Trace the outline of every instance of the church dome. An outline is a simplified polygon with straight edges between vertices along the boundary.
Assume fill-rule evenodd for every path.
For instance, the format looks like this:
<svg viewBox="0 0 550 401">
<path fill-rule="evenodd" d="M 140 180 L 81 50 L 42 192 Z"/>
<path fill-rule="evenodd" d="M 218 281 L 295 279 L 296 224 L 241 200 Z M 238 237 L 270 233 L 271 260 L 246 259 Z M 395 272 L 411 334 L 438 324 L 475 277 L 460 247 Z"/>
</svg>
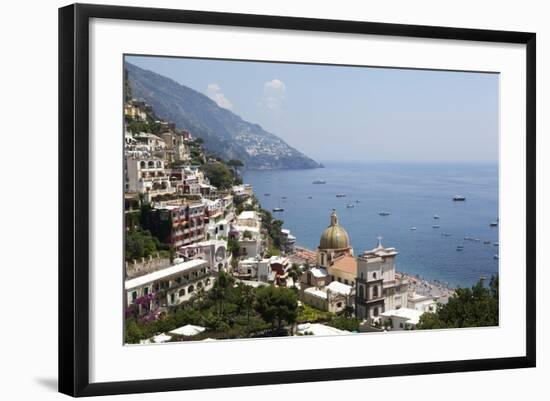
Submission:
<svg viewBox="0 0 550 401">
<path fill-rule="evenodd" d="M 338 218 L 334 210 L 331 215 L 331 224 L 324 231 L 321 235 L 319 249 L 342 249 L 349 248 L 349 237 L 345 229 L 338 224 Z"/>
</svg>

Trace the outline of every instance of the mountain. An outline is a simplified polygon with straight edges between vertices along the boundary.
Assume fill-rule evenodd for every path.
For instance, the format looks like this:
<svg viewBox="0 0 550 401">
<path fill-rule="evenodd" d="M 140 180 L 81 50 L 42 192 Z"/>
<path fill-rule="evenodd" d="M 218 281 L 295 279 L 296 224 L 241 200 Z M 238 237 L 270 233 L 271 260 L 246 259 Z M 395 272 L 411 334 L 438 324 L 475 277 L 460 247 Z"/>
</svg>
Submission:
<svg viewBox="0 0 550 401">
<path fill-rule="evenodd" d="M 322 166 L 292 147 L 275 135 L 264 130 L 260 125 L 247 122 L 240 117 L 228 110 L 220 107 L 208 97 L 186 86 L 180 84 L 171 79 L 147 70 L 142 69 L 130 63 L 124 63 L 133 99 L 134 98 L 143 100 L 152 106 L 156 115 L 161 118 L 175 123 L 178 129 L 188 129 L 193 136 L 202 138 L 207 150 L 226 159 L 240 159 L 249 169 L 292 169 L 317 168 Z"/>
</svg>

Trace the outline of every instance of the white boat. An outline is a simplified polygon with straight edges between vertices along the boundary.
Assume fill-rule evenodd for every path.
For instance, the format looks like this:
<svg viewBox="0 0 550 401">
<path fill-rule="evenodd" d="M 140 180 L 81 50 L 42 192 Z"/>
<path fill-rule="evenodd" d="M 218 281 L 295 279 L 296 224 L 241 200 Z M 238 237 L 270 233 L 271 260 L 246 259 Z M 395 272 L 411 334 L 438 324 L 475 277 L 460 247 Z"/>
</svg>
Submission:
<svg viewBox="0 0 550 401">
<path fill-rule="evenodd" d="M 490 222 L 490 227 L 496 227 L 498 226 L 498 222 L 496 221 L 492 221 L 494 222 Z"/>
<path fill-rule="evenodd" d="M 274 208 L 271 210 L 274 212 L 283 212 L 284 210 L 284 208 L 278 207 Z"/>
<path fill-rule="evenodd" d="M 346 207 L 349 208 L 353 208 L 356 206 L 352 204 L 347 204 Z"/>
<path fill-rule="evenodd" d="M 445 232 L 444 231 L 441 235 L 445 237 L 449 237 L 452 235 L 449 233 Z"/>
<path fill-rule="evenodd" d="M 389 216 L 390 214 L 391 213 L 384 211 L 379 212 L 379 215 L 382 216 Z"/>
<path fill-rule="evenodd" d="M 346 194 L 336 194 L 337 199 L 338 198 L 341 198 L 346 197 Z"/>
<path fill-rule="evenodd" d="M 441 226 L 436 224 L 431 227 L 435 229 L 441 228 L 439 227 Z"/>
<path fill-rule="evenodd" d="M 461 195 L 456 195 L 453 197 L 453 201 L 465 201 L 466 199 L 466 197 Z"/>
<path fill-rule="evenodd" d="M 458 245 L 456 249 L 458 251 L 462 251 L 464 248 L 464 246 L 462 245 Z"/>
<path fill-rule="evenodd" d="M 492 257 L 496 260 L 498 260 L 499 259 L 499 255 L 497 254 L 496 254 Z"/>
<path fill-rule="evenodd" d="M 410 230 L 413 231 L 417 230 L 417 227 L 410 227 Z"/>
<path fill-rule="evenodd" d="M 326 184 L 326 181 L 324 180 L 317 180 L 313 181 L 313 184 Z"/>
<path fill-rule="evenodd" d="M 433 216 L 433 219 L 439 219 L 440 218 L 439 215 L 437 215 L 437 214 Z"/>
</svg>

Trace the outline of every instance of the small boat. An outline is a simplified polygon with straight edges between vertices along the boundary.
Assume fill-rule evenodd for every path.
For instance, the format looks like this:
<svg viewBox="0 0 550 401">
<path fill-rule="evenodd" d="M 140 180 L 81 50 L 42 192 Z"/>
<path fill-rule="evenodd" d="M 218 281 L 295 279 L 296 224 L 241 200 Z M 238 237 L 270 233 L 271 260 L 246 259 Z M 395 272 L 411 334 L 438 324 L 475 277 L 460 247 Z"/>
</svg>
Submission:
<svg viewBox="0 0 550 401">
<path fill-rule="evenodd" d="M 498 260 L 499 259 L 499 255 L 497 254 L 496 253 L 493 257 L 493 259 Z"/>
<path fill-rule="evenodd" d="M 440 219 L 439 214 L 438 216 L 437 214 L 433 216 L 433 219 Z"/>
<path fill-rule="evenodd" d="M 436 225 L 432 225 L 432 228 L 436 229 L 440 228 L 440 225 L 434 224 Z"/>
<path fill-rule="evenodd" d="M 498 222 L 496 221 L 492 221 L 494 222 L 490 222 L 490 227 L 496 227 L 498 226 Z"/>
<path fill-rule="evenodd" d="M 493 246 L 497 247 L 500 245 L 498 244 L 500 243 L 496 242 L 492 244 L 494 245 Z"/>
<path fill-rule="evenodd" d="M 486 240 L 482 242 L 484 243 L 483 244 L 487 245 L 492 243 L 491 242 L 491 241 Z"/>
<path fill-rule="evenodd" d="M 337 199 L 338 198 L 341 198 L 346 197 L 346 194 L 336 194 Z"/>
<path fill-rule="evenodd" d="M 451 199 L 454 201 L 464 201 L 466 200 L 465 196 L 460 195 L 456 195 Z"/>
<path fill-rule="evenodd" d="M 353 204 L 348 204 L 347 203 L 346 208 L 353 208 L 356 206 Z"/>
<path fill-rule="evenodd" d="M 378 215 L 383 216 L 389 216 L 390 214 L 389 212 L 383 211 L 378 213 L 380 214 Z"/>
<path fill-rule="evenodd" d="M 308 199 L 312 199 L 312 196 L 308 196 Z"/>
<path fill-rule="evenodd" d="M 473 241 L 476 242 L 480 242 L 480 239 L 476 238 L 474 238 Z"/>
<path fill-rule="evenodd" d="M 264 196 L 267 196 L 265 197 L 272 195 L 269 193 L 265 193 Z"/>
<path fill-rule="evenodd" d="M 411 229 L 409 230 L 413 231 L 417 230 L 417 227 L 413 227 L 415 226 L 409 228 Z"/>
<path fill-rule="evenodd" d="M 271 210 L 274 212 L 283 212 L 284 210 L 284 208 L 278 207 L 274 208 Z"/>
<path fill-rule="evenodd" d="M 317 180 L 313 181 L 313 184 L 326 184 L 326 181 L 324 180 Z"/>
<path fill-rule="evenodd" d="M 282 197 L 280 198 L 284 200 L 288 198 L 284 196 Z"/>
<path fill-rule="evenodd" d="M 441 235 L 445 237 L 449 237 L 452 235 L 449 233 L 445 232 L 444 231 Z"/>
<path fill-rule="evenodd" d="M 458 251 L 462 251 L 464 248 L 464 246 L 462 245 L 458 245 L 456 249 Z"/>
<path fill-rule="evenodd" d="M 465 235 L 464 240 L 468 241 L 472 241 L 474 239 L 472 237 L 466 236 Z"/>
<path fill-rule="evenodd" d="M 355 203 L 360 203 L 361 201 L 360 200 L 356 200 Z"/>
</svg>

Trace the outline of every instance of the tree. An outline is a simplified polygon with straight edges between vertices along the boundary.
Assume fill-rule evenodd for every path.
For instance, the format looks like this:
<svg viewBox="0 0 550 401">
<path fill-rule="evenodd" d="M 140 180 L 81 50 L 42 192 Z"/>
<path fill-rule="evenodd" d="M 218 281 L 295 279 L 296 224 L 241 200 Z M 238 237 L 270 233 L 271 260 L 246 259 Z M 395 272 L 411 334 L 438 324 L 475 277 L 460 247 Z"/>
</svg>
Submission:
<svg viewBox="0 0 550 401">
<path fill-rule="evenodd" d="M 224 302 L 228 294 L 234 283 L 234 278 L 230 275 L 224 271 L 220 271 L 212 289 L 211 293 L 213 298 L 217 302 L 218 308 L 218 314 L 223 317 L 224 314 Z"/>
<path fill-rule="evenodd" d="M 447 304 L 438 304 L 436 312 L 423 313 L 417 326 L 418 329 L 431 329 L 452 328 L 473 327 L 498 326 L 499 322 L 498 281 L 498 276 L 493 276 L 488 287 L 484 286 L 481 280 L 471 288 L 458 288 L 449 300 Z"/>
<path fill-rule="evenodd" d="M 297 296 L 295 292 L 290 289 L 282 287 L 266 286 L 256 289 L 256 298 L 255 309 L 265 321 L 271 323 L 274 327 L 276 323 L 278 329 L 281 329 L 283 322 L 285 322 L 290 325 L 294 324 L 298 315 L 298 311 Z"/>
<path fill-rule="evenodd" d="M 207 164 L 202 167 L 202 169 L 205 175 L 209 180 L 211 184 L 219 189 L 226 189 L 230 188 L 233 184 L 233 175 L 226 165 L 218 162 L 213 162 Z"/>
</svg>

